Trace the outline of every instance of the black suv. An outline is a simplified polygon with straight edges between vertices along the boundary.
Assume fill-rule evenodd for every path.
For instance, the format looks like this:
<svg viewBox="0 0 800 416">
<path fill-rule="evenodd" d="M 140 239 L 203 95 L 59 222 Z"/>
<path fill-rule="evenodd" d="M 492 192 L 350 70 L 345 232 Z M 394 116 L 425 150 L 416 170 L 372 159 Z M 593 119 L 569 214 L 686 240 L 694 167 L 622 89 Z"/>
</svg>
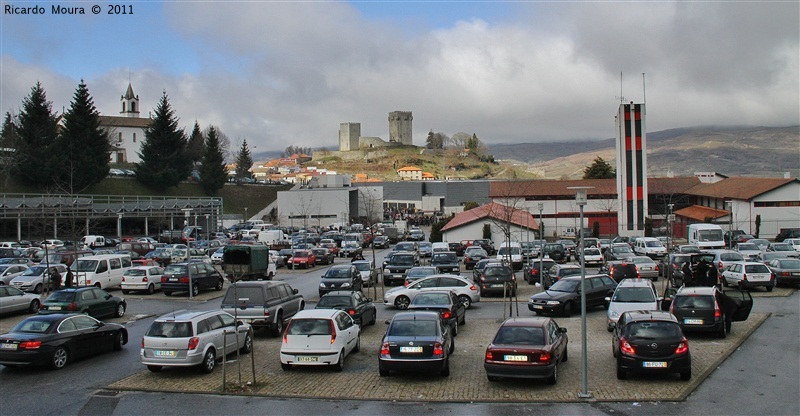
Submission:
<svg viewBox="0 0 800 416">
<path fill-rule="evenodd" d="M 396 252 L 391 258 L 385 267 L 383 281 L 384 285 L 403 284 L 409 270 L 413 267 L 419 265 L 419 261 L 415 253 L 407 252 Z"/>
<path fill-rule="evenodd" d="M 543 246 L 542 250 L 544 257 L 549 258 L 558 263 L 566 263 L 568 254 L 566 248 L 563 244 L 559 243 L 548 243 Z"/>
<path fill-rule="evenodd" d="M 779 230 L 779 234 L 775 237 L 774 242 L 782 242 L 788 238 L 800 238 L 800 228 L 783 228 Z"/>
<path fill-rule="evenodd" d="M 459 261 L 455 252 L 437 252 L 432 255 L 431 262 L 431 266 L 435 267 L 438 273 L 451 272 L 456 274 L 460 274 L 460 265 Z"/>
<path fill-rule="evenodd" d="M 473 240 L 472 245 L 477 245 L 481 247 L 491 256 L 496 255 L 496 250 L 494 247 L 493 241 L 488 239 L 475 239 L 477 240 Z"/>
<path fill-rule="evenodd" d="M 688 341 L 684 335 L 676 317 L 669 312 L 661 311 L 629 311 L 623 313 L 620 317 L 613 333 L 612 342 L 612 352 L 617 361 L 617 379 L 626 379 L 629 372 L 646 373 L 679 373 L 681 380 L 687 381 L 691 379 L 691 357 Z"/>
<path fill-rule="evenodd" d="M 639 273 L 637 267 L 633 262 L 623 261 L 609 261 L 599 269 L 599 273 L 607 273 L 612 279 L 618 283 L 627 278 L 639 278 Z"/>
<path fill-rule="evenodd" d="M 723 339 L 731 330 L 732 322 L 746 321 L 753 306 L 752 296 L 746 291 L 733 290 L 722 292 L 716 287 L 683 287 L 678 290 L 668 288 L 665 292 L 665 297 L 662 303 L 661 308 L 670 312 L 678 319 L 678 323 L 685 332 L 713 332 Z"/>
<path fill-rule="evenodd" d="M 210 289 L 223 290 L 224 279 L 222 275 L 214 266 L 203 262 L 194 261 L 170 264 L 166 267 L 161 279 L 161 288 L 165 296 L 169 296 L 174 292 L 188 292 L 191 290 L 191 296 L 197 296 L 201 289 Z"/>
</svg>

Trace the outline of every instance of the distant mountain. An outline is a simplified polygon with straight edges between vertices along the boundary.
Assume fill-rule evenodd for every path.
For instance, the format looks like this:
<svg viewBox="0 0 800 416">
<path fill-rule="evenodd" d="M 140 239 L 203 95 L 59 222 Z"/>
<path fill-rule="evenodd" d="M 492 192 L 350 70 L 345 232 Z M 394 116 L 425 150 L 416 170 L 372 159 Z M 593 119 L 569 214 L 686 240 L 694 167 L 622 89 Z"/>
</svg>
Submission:
<svg viewBox="0 0 800 416">
<path fill-rule="evenodd" d="M 708 127 L 680 128 L 647 133 L 648 176 L 666 176 L 670 171 L 676 176 L 690 175 L 698 171 L 714 171 L 730 176 L 781 176 L 788 171 L 792 177 L 800 177 L 800 126 L 778 127 L 737 126 L 733 127 Z M 614 165 L 616 159 L 615 138 L 595 141 L 582 141 L 488 145 L 489 150 L 496 159 L 514 160 L 530 165 L 528 170 L 547 178 L 580 178 L 583 170 L 598 155 Z"/>
</svg>

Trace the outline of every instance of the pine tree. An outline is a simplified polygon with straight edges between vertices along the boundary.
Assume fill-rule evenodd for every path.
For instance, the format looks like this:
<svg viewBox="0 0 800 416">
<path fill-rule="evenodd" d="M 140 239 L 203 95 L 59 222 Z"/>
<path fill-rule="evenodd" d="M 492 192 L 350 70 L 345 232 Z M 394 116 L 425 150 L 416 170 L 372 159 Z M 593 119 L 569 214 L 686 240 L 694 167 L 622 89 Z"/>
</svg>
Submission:
<svg viewBox="0 0 800 416">
<path fill-rule="evenodd" d="M 187 149 L 188 141 L 183 130 L 178 128 L 178 121 L 170 105 L 165 91 L 154 113 L 154 117 L 145 132 L 145 137 L 142 143 L 139 155 L 141 162 L 136 164 L 136 177 L 142 184 L 154 188 L 163 188 L 175 186 L 190 175 L 192 168 L 192 162 L 187 156 Z"/>
<path fill-rule="evenodd" d="M 200 169 L 201 185 L 207 195 L 213 195 L 224 186 L 228 176 L 223 154 L 220 143 L 220 135 L 214 126 L 210 126 L 207 131 L 204 147 L 204 152 Z"/>
<path fill-rule="evenodd" d="M 252 168 L 253 162 L 250 151 L 247 145 L 246 138 L 243 142 L 236 160 L 236 171 L 235 176 L 237 184 L 241 184 L 243 178 L 251 178 L 251 174 L 250 169 Z"/>
<path fill-rule="evenodd" d="M 583 179 L 611 179 L 616 178 L 616 170 L 601 157 L 596 157 L 591 165 L 584 168 L 584 174 Z"/>
<path fill-rule="evenodd" d="M 0 173 L 2 173 L 4 180 L 7 180 L 12 171 L 15 169 L 17 159 L 12 152 L 6 149 L 16 149 L 18 141 L 17 126 L 15 122 L 15 118 L 7 111 L 0 132 L 0 158 Z"/>
<path fill-rule="evenodd" d="M 53 169 L 55 182 L 62 192 L 71 193 L 80 192 L 89 186 L 97 183 L 107 176 L 109 170 L 110 156 L 109 132 L 101 126 L 99 113 L 95 107 L 93 100 L 85 83 L 82 79 L 75 93 L 69 109 L 64 115 L 64 126 L 56 142 L 55 148 L 57 152 Z"/>
<path fill-rule="evenodd" d="M 206 140 L 201 130 L 198 122 L 196 121 L 188 143 L 187 154 L 191 161 L 196 164 L 202 160 L 204 156 L 205 146 L 204 141 Z"/>
<path fill-rule="evenodd" d="M 52 150 L 58 135 L 58 119 L 51 109 L 52 102 L 47 101 L 46 94 L 41 84 L 38 81 L 31 91 L 30 95 L 23 100 L 23 106 L 18 118 L 18 122 L 16 130 L 18 141 L 15 153 L 18 168 L 13 171 L 13 176 L 23 183 L 34 186 L 44 187 L 51 184 L 53 159 L 59 153 Z"/>
</svg>

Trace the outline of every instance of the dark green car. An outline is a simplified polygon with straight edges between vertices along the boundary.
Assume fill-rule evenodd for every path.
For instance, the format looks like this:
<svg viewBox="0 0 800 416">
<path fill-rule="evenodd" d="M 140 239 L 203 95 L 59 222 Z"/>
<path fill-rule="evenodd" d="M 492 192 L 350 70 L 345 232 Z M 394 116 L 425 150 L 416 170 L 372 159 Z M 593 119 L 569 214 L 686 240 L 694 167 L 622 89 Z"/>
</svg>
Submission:
<svg viewBox="0 0 800 416">
<path fill-rule="evenodd" d="M 126 310 L 127 305 L 124 299 L 118 296 L 114 296 L 103 290 L 93 286 L 88 287 L 70 288 L 62 289 L 53 293 L 45 300 L 40 309 L 39 314 L 64 313 L 82 313 L 87 314 L 96 318 L 108 316 L 118 317 L 122 317 Z"/>
</svg>

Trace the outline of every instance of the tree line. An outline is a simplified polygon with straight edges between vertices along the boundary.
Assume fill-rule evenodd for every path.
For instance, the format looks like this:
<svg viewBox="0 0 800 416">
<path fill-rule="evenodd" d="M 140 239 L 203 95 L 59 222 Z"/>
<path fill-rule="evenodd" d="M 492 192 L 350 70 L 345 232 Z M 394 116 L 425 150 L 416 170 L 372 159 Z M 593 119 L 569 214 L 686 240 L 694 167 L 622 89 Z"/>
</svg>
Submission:
<svg viewBox="0 0 800 416">
<path fill-rule="evenodd" d="M 87 85 L 81 79 L 68 109 L 61 116 L 54 112 L 41 83 L 36 82 L 17 114 L 6 112 L 0 133 L 0 172 L 24 184 L 50 192 L 73 194 L 81 192 L 105 178 L 109 173 L 112 149 L 111 140 L 114 132 L 103 127 Z M 170 104 L 168 94 L 164 91 L 144 132 L 144 138 L 137 153 L 141 161 L 134 167 L 135 179 L 147 187 L 160 189 L 173 187 L 190 177 L 195 168 L 199 174 L 199 183 L 206 194 L 213 195 L 223 187 L 229 176 L 225 164 L 225 157 L 230 141 L 215 125 L 202 130 L 196 121 L 191 135 L 187 136 Z M 236 177 L 238 183 L 251 176 L 252 159 L 245 139 L 238 151 Z"/>
</svg>

